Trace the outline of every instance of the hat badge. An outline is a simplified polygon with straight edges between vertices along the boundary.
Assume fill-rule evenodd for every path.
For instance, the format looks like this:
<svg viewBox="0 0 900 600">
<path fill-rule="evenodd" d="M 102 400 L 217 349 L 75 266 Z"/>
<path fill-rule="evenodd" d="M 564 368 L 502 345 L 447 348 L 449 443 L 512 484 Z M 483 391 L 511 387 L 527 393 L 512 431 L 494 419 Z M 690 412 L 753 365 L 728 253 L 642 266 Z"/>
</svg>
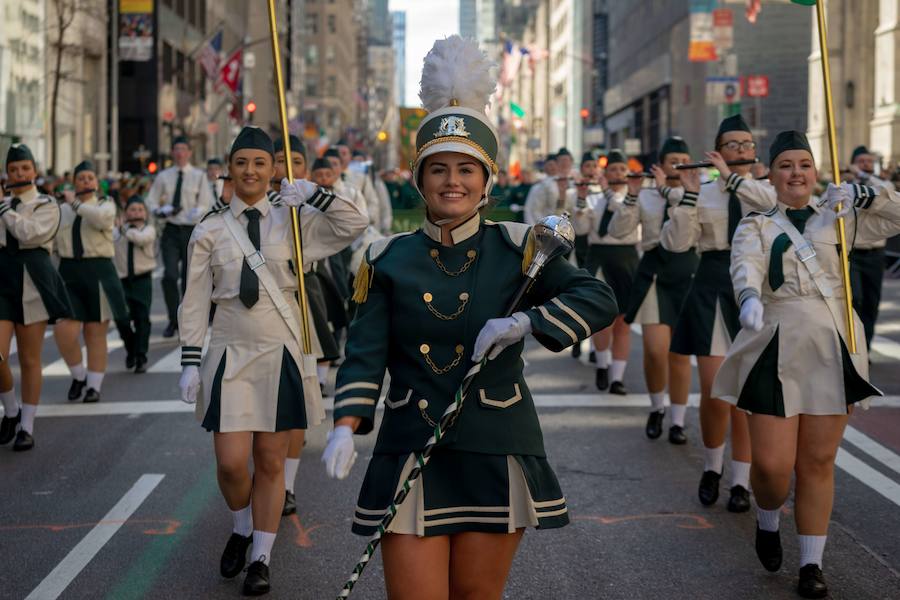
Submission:
<svg viewBox="0 0 900 600">
<path fill-rule="evenodd" d="M 440 125 L 438 130 L 433 137 L 456 136 L 469 138 L 470 134 L 466 129 L 463 117 L 457 116 L 449 116 L 441 119 Z"/>
</svg>

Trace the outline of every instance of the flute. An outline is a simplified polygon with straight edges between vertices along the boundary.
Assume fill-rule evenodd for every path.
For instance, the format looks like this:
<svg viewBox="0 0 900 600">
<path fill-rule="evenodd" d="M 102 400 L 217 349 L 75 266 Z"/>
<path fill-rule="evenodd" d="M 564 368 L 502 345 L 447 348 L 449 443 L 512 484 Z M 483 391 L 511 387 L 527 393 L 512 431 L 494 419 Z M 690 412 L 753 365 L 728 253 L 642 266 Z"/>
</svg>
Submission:
<svg viewBox="0 0 900 600">
<path fill-rule="evenodd" d="M 689 169 L 708 168 L 714 166 L 712 162 L 706 161 L 701 162 L 682 164 L 674 166 L 676 169 L 681 170 Z M 755 158 L 753 159 L 743 159 L 725 162 L 727 166 L 736 166 L 751 165 L 760 162 Z"/>
<path fill-rule="evenodd" d="M 3 185 L 4 189 L 14 189 L 31 185 L 35 182 L 30 180 L 28 181 L 24 181 L 6 184 Z"/>
<path fill-rule="evenodd" d="M 646 172 L 632 173 L 628 174 L 626 177 L 630 179 L 637 178 L 644 178 L 655 179 L 655 177 L 652 173 L 644 171 Z M 680 176 L 676 175 L 667 175 L 665 180 L 676 181 L 680 181 Z"/>
</svg>

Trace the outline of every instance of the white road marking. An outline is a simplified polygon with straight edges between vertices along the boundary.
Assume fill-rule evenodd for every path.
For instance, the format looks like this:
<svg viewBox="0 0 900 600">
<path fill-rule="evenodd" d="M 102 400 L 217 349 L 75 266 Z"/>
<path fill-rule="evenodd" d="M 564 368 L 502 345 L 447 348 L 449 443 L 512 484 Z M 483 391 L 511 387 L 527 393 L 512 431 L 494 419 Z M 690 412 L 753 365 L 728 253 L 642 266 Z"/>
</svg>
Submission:
<svg viewBox="0 0 900 600">
<path fill-rule="evenodd" d="M 888 338 L 878 335 L 874 335 L 872 342 L 872 352 L 877 353 L 896 360 L 900 360 L 900 344 Z"/>
<path fill-rule="evenodd" d="M 865 452 L 870 456 L 898 474 L 900 474 L 900 456 L 855 428 L 848 426 L 845 430 L 844 439 Z"/>
<path fill-rule="evenodd" d="M 176 373 L 181 372 L 182 369 L 180 364 L 181 358 L 181 349 L 180 345 L 168 353 L 161 359 L 154 363 L 153 366 L 148 369 L 147 373 Z"/>
<path fill-rule="evenodd" d="M 880 494 L 900 507 L 900 485 L 843 449 L 839 447 L 835 464 L 850 475 Z"/>
<path fill-rule="evenodd" d="M 163 479 L 164 474 L 143 474 L 133 486 L 102 519 L 66 556 L 26 598 L 26 600 L 53 600 L 59 597 L 86 566 L 130 517 Z"/>
</svg>

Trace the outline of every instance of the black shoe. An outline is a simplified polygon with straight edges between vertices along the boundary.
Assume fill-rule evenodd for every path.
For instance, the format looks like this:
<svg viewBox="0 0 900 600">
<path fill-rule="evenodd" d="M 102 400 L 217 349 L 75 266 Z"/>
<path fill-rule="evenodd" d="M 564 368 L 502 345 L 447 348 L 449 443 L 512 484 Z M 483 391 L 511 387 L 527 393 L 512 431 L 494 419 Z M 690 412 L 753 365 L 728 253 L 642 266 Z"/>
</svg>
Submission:
<svg viewBox="0 0 900 600">
<path fill-rule="evenodd" d="M 684 432 L 684 427 L 677 425 L 672 425 L 669 429 L 668 440 L 671 444 L 676 445 L 683 445 L 687 443 L 687 438 Z"/>
<path fill-rule="evenodd" d="M 579 341 L 572 346 L 571 353 L 572 358 L 576 359 L 580 358 L 582 352 L 581 349 L 581 345 Z"/>
<path fill-rule="evenodd" d="M 662 432 L 662 425 L 665 413 L 665 410 L 659 411 L 655 410 L 649 413 L 645 427 L 645 434 L 650 439 L 655 439 L 659 438 Z"/>
<path fill-rule="evenodd" d="M 287 489 L 285 492 L 285 500 L 282 512 L 282 516 L 286 516 L 288 515 L 295 514 L 297 509 L 296 506 L 296 501 L 295 494 Z"/>
<path fill-rule="evenodd" d="M 31 434 L 24 430 L 20 429 L 17 433 L 13 447 L 13 451 L 24 451 L 31 450 L 34 446 L 34 439 Z"/>
<path fill-rule="evenodd" d="M 67 397 L 69 401 L 74 401 L 80 399 L 84 390 L 86 386 L 86 380 L 79 380 L 73 379 L 73 380 L 68 391 L 68 395 Z"/>
<path fill-rule="evenodd" d="M 136 363 L 136 359 L 135 356 L 131 354 L 127 354 L 125 362 L 126 369 L 133 369 Z"/>
<path fill-rule="evenodd" d="M 741 513 L 749 511 L 750 507 L 750 494 L 748 490 L 742 486 L 736 485 L 730 489 L 730 497 L 727 506 L 727 511 L 734 513 Z"/>
<path fill-rule="evenodd" d="M 92 388 L 88 388 L 87 392 L 85 394 L 83 399 L 83 403 L 96 403 L 100 401 L 100 392 Z"/>
<path fill-rule="evenodd" d="M 806 598 L 823 598 L 827 596 L 828 592 L 828 588 L 821 570 L 818 565 L 812 563 L 804 566 L 800 569 L 798 586 L 797 591 L 800 596 Z"/>
<path fill-rule="evenodd" d="M 147 370 L 147 357 L 143 355 L 139 355 L 135 362 L 135 368 L 134 373 L 145 373 Z"/>
<path fill-rule="evenodd" d="M 597 368 L 595 374 L 595 383 L 598 390 L 603 391 L 607 390 L 609 386 L 608 373 L 608 368 Z"/>
<path fill-rule="evenodd" d="M 14 417 L 3 416 L 0 422 L 0 445 L 4 445 L 12 441 L 16 434 L 16 429 L 21 420 L 21 409 L 20 407 L 18 414 Z"/>
<path fill-rule="evenodd" d="M 698 495 L 701 502 L 704 506 L 709 506 L 715 503 L 719 496 L 719 483 L 722 475 L 713 471 L 704 471 L 702 475 L 698 490 Z"/>
<path fill-rule="evenodd" d="M 588 358 L 588 362 L 592 364 L 596 364 L 596 354 L 594 350 L 590 350 Z"/>
<path fill-rule="evenodd" d="M 757 556 L 760 562 L 765 569 L 770 572 L 775 572 L 779 570 L 782 564 L 783 554 L 779 531 L 772 532 L 761 530 L 757 521 L 755 544 L 755 548 Z"/>
<path fill-rule="evenodd" d="M 165 329 L 163 333 L 163 338 L 169 338 L 174 337 L 175 333 L 178 329 L 177 323 L 174 321 L 170 321 Z"/>
<path fill-rule="evenodd" d="M 252 543 L 252 535 L 244 537 L 236 533 L 232 533 L 227 543 L 220 560 L 220 572 L 223 577 L 228 578 L 233 578 L 241 572 L 246 562 L 246 554 L 248 549 Z"/>
<path fill-rule="evenodd" d="M 259 560 L 249 565 L 242 589 L 243 595 L 250 596 L 258 596 L 266 594 L 270 591 L 269 575 L 269 567 L 263 561 Z"/>
<path fill-rule="evenodd" d="M 609 387 L 609 393 L 617 395 L 627 395 L 628 392 L 627 389 L 621 381 L 613 381 Z"/>
</svg>

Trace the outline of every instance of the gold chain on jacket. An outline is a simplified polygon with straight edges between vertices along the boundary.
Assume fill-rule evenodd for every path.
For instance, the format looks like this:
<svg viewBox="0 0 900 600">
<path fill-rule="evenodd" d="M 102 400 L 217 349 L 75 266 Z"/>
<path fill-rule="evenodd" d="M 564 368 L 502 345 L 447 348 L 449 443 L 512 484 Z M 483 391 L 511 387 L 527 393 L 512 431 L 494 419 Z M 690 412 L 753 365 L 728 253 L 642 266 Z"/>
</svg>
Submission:
<svg viewBox="0 0 900 600">
<path fill-rule="evenodd" d="M 418 401 L 417 406 L 422 417 L 429 426 L 433 428 L 437 426 L 437 424 L 430 416 L 427 412 L 428 402 L 425 398 Z"/>
<path fill-rule="evenodd" d="M 438 318 L 442 320 L 449 321 L 456 319 L 463 313 L 469 300 L 469 293 L 464 292 L 459 295 L 460 305 L 455 312 L 449 315 L 446 315 L 437 310 L 432 303 L 433 297 L 430 292 L 423 293 L 423 300 L 431 313 Z"/>
<path fill-rule="evenodd" d="M 439 252 L 437 249 L 431 249 L 430 254 L 438 267 L 442 271 L 449 276 L 454 277 L 458 276 L 466 272 L 473 263 L 477 255 L 477 250 L 471 250 L 467 251 L 467 260 L 458 271 L 451 271 L 444 265 L 440 259 Z"/>
<path fill-rule="evenodd" d="M 430 346 L 427 344 L 421 344 L 420 350 L 429 366 L 436 374 L 441 375 L 445 374 L 457 366 L 460 362 L 463 356 L 464 350 L 464 346 L 460 344 L 455 347 L 456 356 L 452 362 L 444 367 L 438 367 L 433 361 L 430 356 Z"/>
</svg>

